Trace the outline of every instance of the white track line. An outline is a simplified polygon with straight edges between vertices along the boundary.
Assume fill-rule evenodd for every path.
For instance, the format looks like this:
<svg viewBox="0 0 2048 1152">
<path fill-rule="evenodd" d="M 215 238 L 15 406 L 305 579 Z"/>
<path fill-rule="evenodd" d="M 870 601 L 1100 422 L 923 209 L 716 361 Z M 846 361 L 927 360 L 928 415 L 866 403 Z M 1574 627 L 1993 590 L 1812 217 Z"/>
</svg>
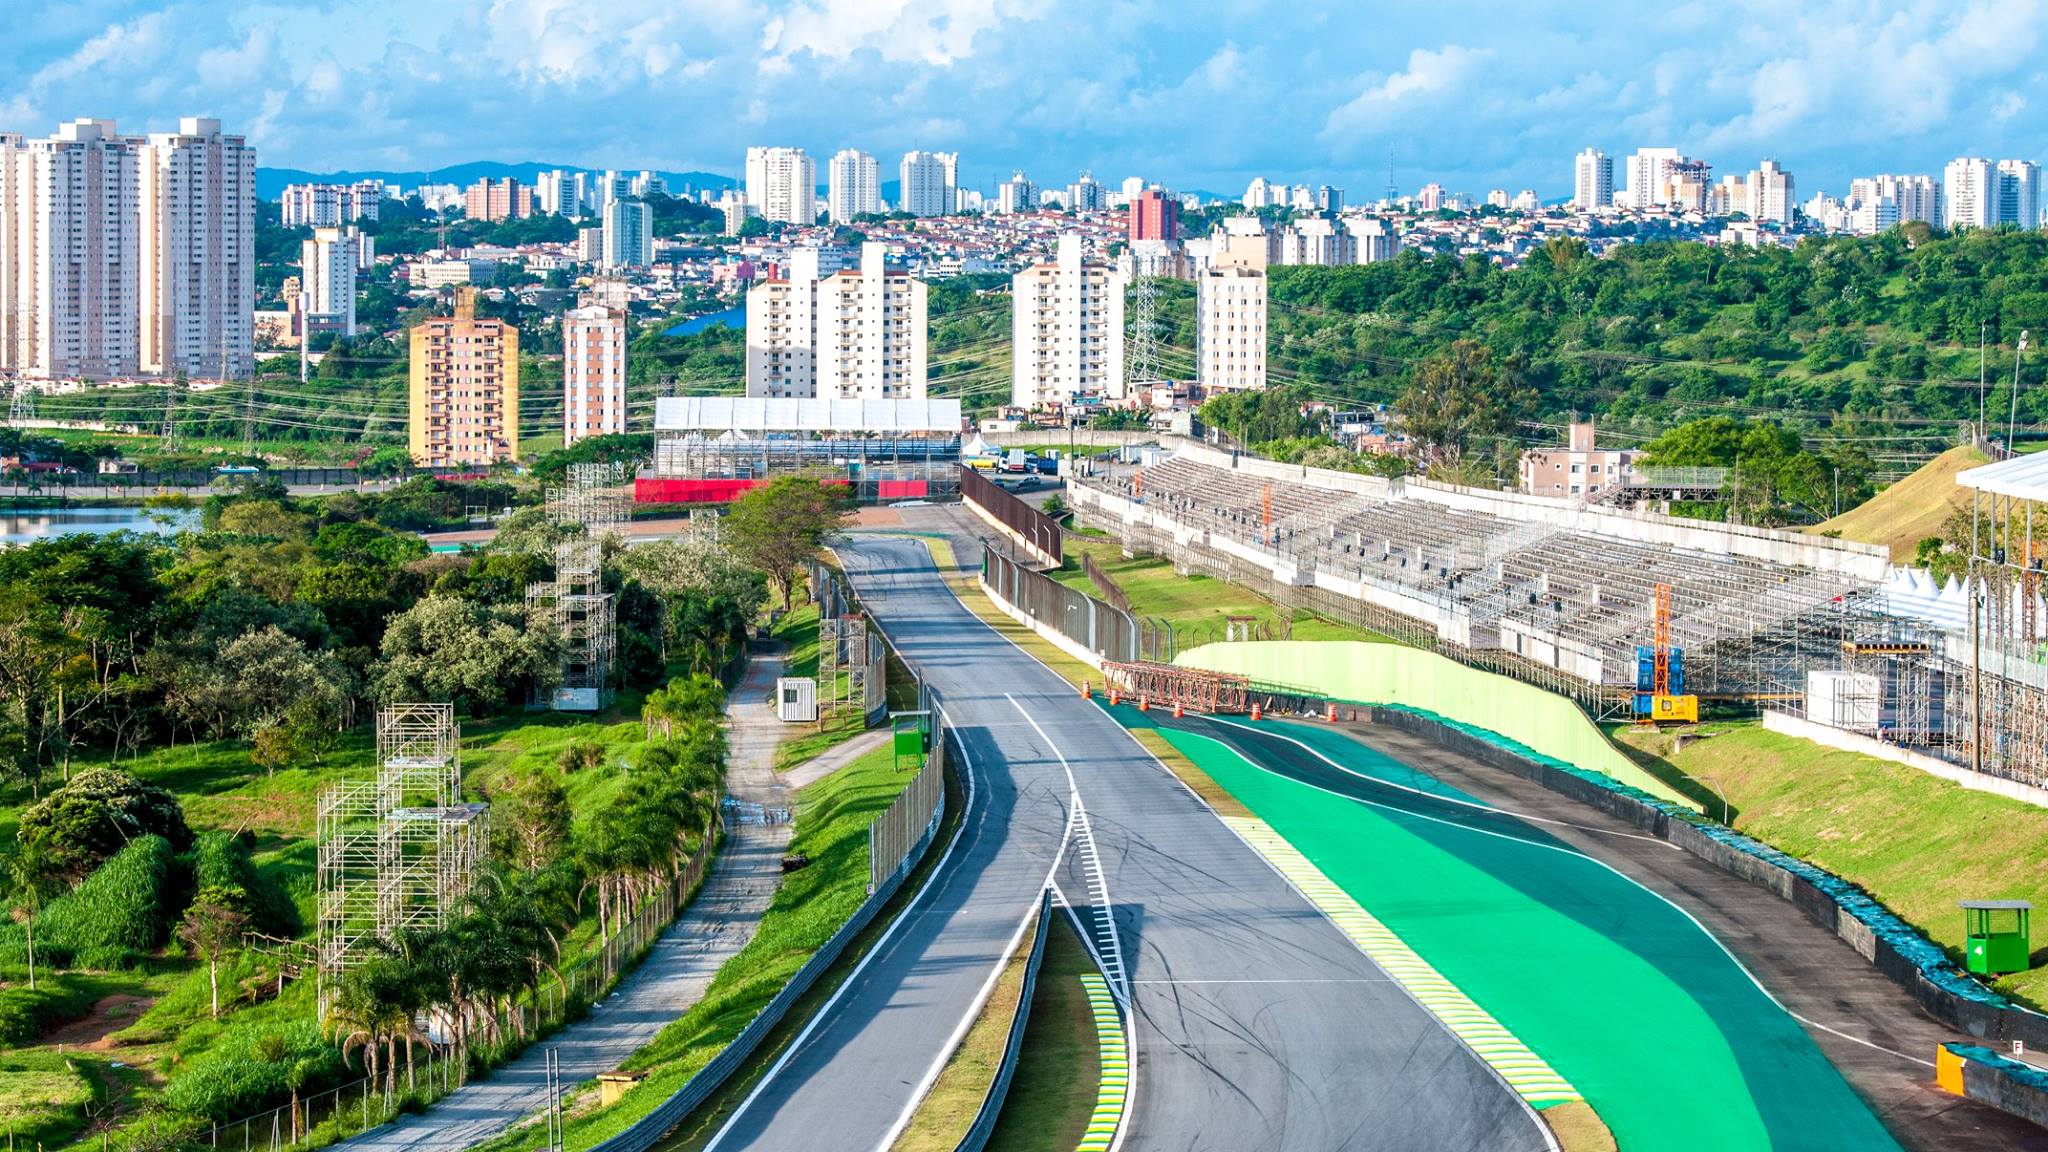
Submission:
<svg viewBox="0 0 2048 1152">
<path fill-rule="evenodd" d="M 963 737 L 956 740 L 968 767 L 961 819 L 942 856 L 911 901 L 892 921 L 823 1005 L 815 1012 L 795 1039 L 762 1077 L 706 1145 L 703 1152 L 715 1152 L 737 1121 L 769 1086 L 820 1025 L 831 1016 L 832 1010 L 848 990 L 856 985 L 860 975 L 931 892 L 934 886 L 946 873 L 946 867 L 968 825 L 975 794 L 973 765 Z M 943 705 L 938 705 L 940 732 L 944 731 L 945 719 Z"/>
</svg>

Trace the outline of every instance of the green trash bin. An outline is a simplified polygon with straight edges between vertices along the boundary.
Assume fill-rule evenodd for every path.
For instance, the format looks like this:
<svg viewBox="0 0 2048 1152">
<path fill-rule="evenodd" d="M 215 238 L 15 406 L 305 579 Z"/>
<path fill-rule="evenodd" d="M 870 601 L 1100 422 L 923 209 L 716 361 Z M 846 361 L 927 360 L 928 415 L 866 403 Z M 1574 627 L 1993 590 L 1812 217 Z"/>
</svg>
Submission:
<svg viewBox="0 0 2048 1152">
<path fill-rule="evenodd" d="M 897 769 L 915 768 L 921 765 L 929 748 L 929 712 L 895 712 L 891 715 L 892 727 L 892 752 Z"/>
<path fill-rule="evenodd" d="M 1967 970 L 1975 974 L 1992 975 L 2026 971 L 2030 965 L 2030 903 L 2022 900 L 1961 901 L 1966 919 L 1965 961 Z"/>
</svg>

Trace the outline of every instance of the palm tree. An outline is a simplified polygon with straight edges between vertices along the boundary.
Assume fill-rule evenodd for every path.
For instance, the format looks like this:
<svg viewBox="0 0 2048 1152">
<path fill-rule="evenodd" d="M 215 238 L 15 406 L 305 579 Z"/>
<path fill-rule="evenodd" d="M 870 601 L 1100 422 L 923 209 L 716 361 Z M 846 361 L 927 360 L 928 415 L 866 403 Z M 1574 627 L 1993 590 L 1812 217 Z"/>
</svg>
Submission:
<svg viewBox="0 0 2048 1152">
<path fill-rule="evenodd" d="M 11 918 L 23 926 L 26 944 L 29 991 L 36 990 L 36 971 L 34 925 L 45 901 L 55 892 L 58 883 L 55 870 L 38 842 L 24 841 L 17 838 L 17 848 L 6 857 L 0 880 L 4 880 Z"/>
</svg>

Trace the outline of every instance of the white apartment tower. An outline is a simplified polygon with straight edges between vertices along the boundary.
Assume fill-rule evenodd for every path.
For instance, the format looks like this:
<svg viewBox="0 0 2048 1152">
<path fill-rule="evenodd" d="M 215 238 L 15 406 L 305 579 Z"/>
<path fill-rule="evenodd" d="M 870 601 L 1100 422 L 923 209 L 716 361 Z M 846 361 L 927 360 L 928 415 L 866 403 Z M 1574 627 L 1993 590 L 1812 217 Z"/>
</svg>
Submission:
<svg viewBox="0 0 2048 1152">
<path fill-rule="evenodd" d="M 886 266 L 887 245 L 870 241 L 862 246 L 860 266 L 821 278 L 817 248 L 793 249 L 784 278 L 757 282 L 747 293 L 746 395 L 752 397 L 868 400 L 925 399 L 927 355 L 927 287 L 924 282 Z"/>
<path fill-rule="evenodd" d="M 1786 226 L 1792 224 L 1796 209 L 1793 175 L 1781 168 L 1774 159 L 1764 159 L 1758 168 L 1749 173 L 1746 181 L 1747 213 L 1756 221 L 1771 221 Z"/>
<path fill-rule="evenodd" d="M 627 431 L 626 408 L 627 315 L 624 310 L 600 305 L 590 305 L 569 310 L 561 320 L 564 361 L 564 447 L 593 436 L 623 434 Z"/>
<path fill-rule="evenodd" d="M 1069 232 L 1059 237 L 1054 261 L 1022 269 L 1013 278 L 1013 404 L 1023 408 L 1068 403 L 1080 396 L 1124 396 L 1124 278 L 1110 266 L 1083 261 L 1081 236 Z"/>
<path fill-rule="evenodd" d="M 579 219 L 586 215 L 593 186 L 589 173 L 557 169 L 538 173 L 535 182 L 535 197 L 538 210 L 544 213 Z"/>
<path fill-rule="evenodd" d="M 1358 263 L 1355 235 L 1349 230 L 1340 227 L 1336 221 L 1326 218 L 1312 217 L 1293 221 L 1280 234 L 1280 250 L 1278 263 L 1294 265 L 1342 266 Z"/>
<path fill-rule="evenodd" d="M 630 199 L 614 199 L 604 208 L 602 216 L 602 248 L 600 264 L 608 270 L 651 267 L 653 259 L 652 212 L 644 202 Z"/>
<path fill-rule="evenodd" d="M 2000 160 L 1997 165 L 1999 197 L 1998 202 L 2000 223 L 2009 223 L 2023 229 L 2032 230 L 2042 227 L 2040 187 L 2040 167 L 2031 161 L 2019 160 Z"/>
<path fill-rule="evenodd" d="M 374 239 L 352 228 L 327 227 L 315 229 L 313 237 L 301 243 L 301 284 L 308 335 L 315 327 L 344 337 L 352 337 L 356 331 L 356 285 L 358 272 L 372 261 Z"/>
<path fill-rule="evenodd" d="M 784 147 L 750 147 L 746 159 L 746 194 L 748 203 L 765 219 L 804 225 L 816 223 L 816 165 L 803 149 Z"/>
<path fill-rule="evenodd" d="M 137 195 L 140 214 L 139 369 L 146 374 L 239 379 L 253 372 L 255 153 L 241 136 L 223 134 L 218 119 L 187 117 L 175 133 L 151 134 L 139 152 Z"/>
<path fill-rule="evenodd" d="M 872 155 L 854 149 L 845 149 L 835 154 L 829 162 L 829 211 L 832 222 L 841 224 L 849 222 L 860 215 L 881 213 L 881 205 L 878 163 Z"/>
<path fill-rule="evenodd" d="M 1668 204 L 1671 198 L 1666 190 L 1676 168 L 1686 162 L 1686 158 L 1677 148 L 1641 148 L 1628 158 L 1626 200 L 1629 207 L 1641 209 Z"/>
<path fill-rule="evenodd" d="M 1037 188 L 1023 172 L 1015 172 L 1010 179 L 999 184 L 996 207 L 997 212 L 1007 214 L 1034 212 L 1038 206 Z"/>
<path fill-rule="evenodd" d="M 1589 147 L 1576 155 L 1573 205 L 1582 212 L 1590 212 L 1609 207 L 1614 204 L 1613 159 L 1603 151 Z"/>
<path fill-rule="evenodd" d="M 1350 217 L 1344 223 L 1351 235 L 1356 263 L 1363 264 L 1392 260 L 1399 253 L 1399 240 L 1389 222 L 1375 217 Z"/>
<path fill-rule="evenodd" d="M 905 154 L 899 168 L 901 210 L 919 217 L 930 217 L 950 215 L 958 210 L 957 179 L 958 154 L 912 151 Z"/>
<path fill-rule="evenodd" d="M 120 136 L 111 120 L 80 119 L 61 126 L 51 138 L 25 141 L 19 136 L 0 136 L 0 370 L 38 378 L 104 378 L 138 373 L 140 258 L 139 166 L 142 140 Z"/>
<path fill-rule="evenodd" d="M 1266 386 L 1267 277 L 1264 269 L 1248 263 L 1212 263 L 1197 280 L 1197 379 L 1206 391 L 1231 390 L 1263 390 Z"/>
<path fill-rule="evenodd" d="M 1999 182 L 1997 169 L 1991 160 L 1979 158 L 1958 158 L 1945 166 L 1943 178 L 1944 211 L 1942 225 L 1949 230 L 1965 227 L 1992 227 L 1998 223 Z"/>
</svg>

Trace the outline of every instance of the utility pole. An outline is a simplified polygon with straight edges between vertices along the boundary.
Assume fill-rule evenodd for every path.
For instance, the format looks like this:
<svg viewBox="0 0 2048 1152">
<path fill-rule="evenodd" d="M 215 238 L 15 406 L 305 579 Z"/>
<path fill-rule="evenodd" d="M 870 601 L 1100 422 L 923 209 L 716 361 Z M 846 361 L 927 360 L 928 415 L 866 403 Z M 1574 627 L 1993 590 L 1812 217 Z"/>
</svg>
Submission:
<svg viewBox="0 0 2048 1152">
<path fill-rule="evenodd" d="M 2024 352 L 2028 349 L 2030 333 L 2023 329 L 2016 348 L 2014 377 L 2006 445 L 2007 456 L 2017 455 L 2016 434 L 2016 423 L 2021 367 Z"/>
<path fill-rule="evenodd" d="M 1977 423 L 1976 434 L 1979 439 L 1986 439 L 1986 340 L 1988 329 L 1988 322 L 1980 321 L 1980 344 L 1979 419 Z"/>
</svg>

